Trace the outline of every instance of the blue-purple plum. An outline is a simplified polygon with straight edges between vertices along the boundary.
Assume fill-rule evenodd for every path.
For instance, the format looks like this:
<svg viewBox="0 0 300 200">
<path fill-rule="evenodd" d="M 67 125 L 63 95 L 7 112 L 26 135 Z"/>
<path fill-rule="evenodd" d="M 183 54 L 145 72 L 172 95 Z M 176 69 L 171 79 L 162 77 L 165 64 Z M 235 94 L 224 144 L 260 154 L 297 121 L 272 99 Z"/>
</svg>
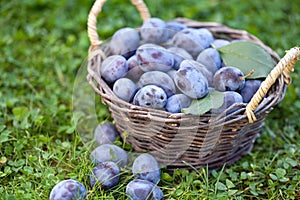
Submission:
<svg viewBox="0 0 300 200">
<path fill-rule="evenodd" d="M 95 130 L 94 131 L 94 136 L 95 140 L 97 143 L 99 145 L 113 143 L 120 134 L 118 130 L 117 130 L 115 125 L 109 122 L 105 122 L 96 126 Z"/>
<path fill-rule="evenodd" d="M 113 162 L 109 161 L 107 161 L 105 162 L 100 163 L 95 167 L 93 168 L 91 173 L 90 176 L 90 183 L 91 187 L 94 187 L 97 183 L 101 184 L 101 188 L 104 190 L 106 190 L 110 189 L 118 184 L 120 177 L 120 170 L 117 164 Z"/>
<path fill-rule="evenodd" d="M 206 29 L 202 29 L 186 28 L 176 33 L 173 38 L 171 42 L 173 46 L 183 48 L 195 58 L 199 55 L 200 52 L 209 47 L 211 42 L 213 41 L 213 37 L 211 33 Z"/>
<path fill-rule="evenodd" d="M 240 93 L 243 98 L 243 102 L 247 103 L 250 102 L 250 101 L 255 93 L 256 93 L 260 86 L 262 82 L 261 80 L 249 79 L 245 81 L 245 84 L 243 88 L 241 89 Z"/>
<path fill-rule="evenodd" d="M 224 101 L 222 105 L 218 108 L 214 109 L 211 109 L 211 113 L 218 114 L 222 113 L 223 112 L 228 108 L 234 104 L 237 103 L 243 103 L 243 99 L 241 95 L 238 93 L 234 91 L 225 91 L 224 94 Z M 225 114 L 229 114 L 239 109 L 239 107 L 235 107 L 237 108 L 234 108 L 229 111 Z"/>
<path fill-rule="evenodd" d="M 146 85 L 137 91 L 136 95 L 135 95 L 133 100 L 133 104 L 136 105 L 144 107 L 152 108 L 157 109 L 162 109 L 165 107 L 167 100 L 167 96 L 166 92 L 162 88 L 155 85 Z"/>
<path fill-rule="evenodd" d="M 198 99 L 203 97 L 207 95 L 208 91 L 208 83 L 207 79 L 200 70 L 192 65 L 189 60 L 186 60 L 181 63 L 179 70 L 175 73 L 174 80 L 175 84 L 180 91 L 184 94 L 193 99 Z"/>
<path fill-rule="evenodd" d="M 238 68 L 227 66 L 228 67 L 223 67 L 218 70 L 215 74 L 213 78 L 214 88 L 219 91 L 235 91 L 240 90 L 244 87 L 245 83 L 244 73 L 240 70 Z"/>
<path fill-rule="evenodd" d="M 128 71 L 125 77 L 130 79 L 134 81 L 137 81 L 144 72 L 139 66 L 139 61 L 138 63 L 137 56 L 135 55 L 131 56 L 127 61 Z"/>
<path fill-rule="evenodd" d="M 153 183 L 148 181 L 139 179 L 135 179 L 128 183 L 126 187 L 126 194 L 127 194 L 129 199 L 132 200 L 159 200 L 163 199 L 163 193 L 161 189 Z"/>
<path fill-rule="evenodd" d="M 157 161 L 151 154 L 147 153 L 144 153 L 140 155 L 134 160 L 132 168 L 132 172 L 135 177 L 135 178 L 145 180 L 152 182 L 156 184 L 159 182 L 161 176 L 160 167 Z"/>
<path fill-rule="evenodd" d="M 55 185 L 52 189 L 50 193 L 49 200 L 83 200 L 87 196 L 87 192 L 85 186 L 81 183 L 75 180 L 71 179 L 69 179 L 61 181 Z"/>
<path fill-rule="evenodd" d="M 173 68 L 174 64 L 174 57 L 172 53 L 163 47 L 159 46 L 160 45 L 149 44 L 145 44 L 140 46 L 137 50 L 136 54 L 139 65 L 139 66 L 142 70 L 146 72 L 149 71 L 161 71 L 166 72 Z"/>
<path fill-rule="evenodd" d="M 168 39 L 168 31 L 166 31 L 166 23 L 162 20 L 158 18 L 149 18 L 149 19 L 145 21 L 142 25 L 140 29 L 140 34 L 142 39 L 144 43 L 149 43 L 160 44 L 166 42 Z"/>
<path fill-rule="evenodd" d="M 148 71 L 150 72 L 146 72 L 142 75 L 137 83 L 137 84 L 139 88 L 148 85 L 155 85 L 162 88 L 166 93 L 168 97 L 173 95 L 176 91 L 176 88 L 174 82 L 171 77 L 167 74 L 163 72 L 159 71 Z"/>
<path fill-rule="evenodd" d="M 175 73 L 178 71 L 174 69 L 172 69 L 170 70 L 167 72 L 166 72 L 170 77 L 173 81 L 174 79 Z"/>
<path fill-rule="evenodd" d="M 166 28 L 168 31 L 168 37 L 171 38 L 178 32 L 188 27 L 184 24 L 176 21 L 168 21 L 170 22 L 166 22 Z"/>
<path fill-rule="evenodd" d="M 200 53 L 197 58 L 196 61 L 202 64 L 210 71 L 211 71 L 214 75 L 216 71 L 221 68 L 221 64 L 222 62 L 221 57 L 219 53 L 216 49 L 212 48 L 208 48 L 200 52 Z"/>
<path fill-rule="evenodd" d="M 126 58 L 127 58 L 134 54 L 135 50 L 138 48 L 140 40 L 140 37 L 138 31 L 135 29 L 127 27 L 126 27 L 118 30 L 114 33 L 109 44 L 110 49 L 113 55 L 114 54 L 122 55 Z"/>
<path fill-rule="evenodd" d="M 120 166 L 118 167 L 123 167 L 128 164 L 128 157 L 127 152 L 118 146 L 117 146 L 113 144 L 103 144 L 97 147 L 91 152 L 90 157 L 93 163 L 98 164 L 102 162 L 109 161 L 111 161 L 116 163 Z"/>
<path fill-rule="evenodd" d="M 173 68 L 177 70 L 178 70 L 180 65 L 183 60 L 193 60 L 193 58 L 185 49 L 177 47 L 171 47 L 167 49 L 173 54 L 174 58 L 174 66 Z"/>
<path fill-rule="evenodd" d="M 127 102 L 130 102 L 135 94 L 137 90 L 137 87 L 135 83 L 131 80 L 127 78 L 121 78 L 117 80 L 116 80 L 113 86 L 113 91 L 116 96 L 123 100 Z"/>
<path fill-rule="evenodd" d="M 223 39 L 215 39 L 211 44 L 212 47 L 215 48 L 219 48 L 227 45 L 230 44 L 230 41 Z"/>
<path fill-rule="evenodd" d="M 173 113 L 180 113 L 182 109 L 182 108 L 186 108 L 190 106 L 192 100 L 187 96 L 183 94 L 176 94 L 168 98 L 166 106 L 166 111 Z"/>
<path fill-rule="evenodd" d="M 194 60 L 187 60 L 183 62 L 182 66 L 187 65 L 192 66 L 198 69 L 206 78 L 208 82 L 208 86 L 213 87 L 213 78 L 214 74 L 210 71 L 207 68 L 207 67 L 200 63 Z"/>
<path fill-rule="evenodd" d="M 114 55 L 107 57 L 102 63 L 100 69 L 100 73 L 103 78 L 109 83 L 113 83 L 114 82 L 118 79 L 121 78 L 127 74 L 128 68 L 126 61 L 126 60 L 123 56 L 119 55 Z"/>
</svg>

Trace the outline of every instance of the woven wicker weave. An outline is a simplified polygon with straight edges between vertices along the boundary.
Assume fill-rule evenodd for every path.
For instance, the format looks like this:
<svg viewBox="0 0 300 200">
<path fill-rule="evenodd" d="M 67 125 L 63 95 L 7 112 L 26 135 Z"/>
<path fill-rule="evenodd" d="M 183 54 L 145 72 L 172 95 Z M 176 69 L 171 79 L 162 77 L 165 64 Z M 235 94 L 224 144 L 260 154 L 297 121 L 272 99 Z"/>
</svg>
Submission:
<svg viewBox="0 0 300 200">
<path fill-rule="evenodd" d="M 241 39 L 251 41 L 260 45 L 269 53 L 278 64 L 262 84 L 259 90 L 248 104 L 236 104 L 230 107 L 228 110 L 238 106 L 240 108 L 229 115 L 225 115 L 226 111 L 219 115 L 206 114 L 199 116 L 180 113 L 174 114 L 159 110 L 151 109 L 133 105 L 123 101 L 117 98 L 112 91 L 110 86 L 101 78 L 99 71 L 99 67 L 103 59 L 110 55 L 109 50 L 98 38 L 96 27 L 97 20 L 96 19 L 105 1 L 103 0 L 97 0 L 91 10 L 88 21 L 88 32 L 91 43 L 89 52 L 88 73 L 87 77 L 88 81 L 95 91 L 101 96 L 102 102 L 108 106 L 112 116 L 119 131 L 128 133 L 126 140 L 138 152 L 149 152 L 156 157 L 159 162 L 169 168 L 178 168 L 201 167 L 208 165 L 209 169 L 222 167 L 224 164 L 229 165 L 236 161 L 242 156 L 251 151 L 253 144 L 258 136 L 268 113 L 281 101 L 285 94 L 286 88 L 290 81 L 289 74 L 298 58 L 300 50 L 296 47 L 287 52 L 286 56 L 279 62 L 280 58 L 273 50 L 264 44 L 256 37 L 243 30 L 235 30 L 219 23 L 199 22 L 181 18 L 173 20 L 185 24 L 189 27 L 198 28 L 207 28 L 212 32 L 215 38 L 222 38 L 230 40 L 237 39 Z M 137 6 L 143 20 L 147 20 L 150 16 L 147 8 L 141 0 L 132 0 L 132 3 Z"/>
</svg>

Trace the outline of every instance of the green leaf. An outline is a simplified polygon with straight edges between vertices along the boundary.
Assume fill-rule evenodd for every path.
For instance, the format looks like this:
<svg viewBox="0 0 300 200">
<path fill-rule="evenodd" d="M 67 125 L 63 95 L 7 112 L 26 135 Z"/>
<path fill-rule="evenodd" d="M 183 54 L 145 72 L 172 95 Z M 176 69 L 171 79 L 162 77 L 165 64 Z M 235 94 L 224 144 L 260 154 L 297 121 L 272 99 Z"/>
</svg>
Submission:
<svg viewBox="0 0 300 200">
<path fill-rule="evenodd" d="M 214 90 L 213 90 L 209 92 L 204 98 L 196 100 L 193 100 L 191 104 L 188 108 L 185 108 L 181 111 L 187 114 L 201 115 L 209 111 L 209 110 L 218 108 L 223 104 L 224 100 L 224 94 L 225 93 Z"/>
<path fill-rule="evenodd" d="M 239 69 L 246 75 L 252 70 L 254 70 L 254 73 L 248 77 L 249 79 L 262 78 L 266 77 L 274 67 L 275 63 L 271 56 L 260 46 L 258 44 L 251 42 L 246 42 L 235 42 L 225 46 L 218 48 L 217 49 L 221 55 L 222 59 L 226 66 L 231 66 L 235 67 Z"/>
<path fill-rule="evenodd" d="M 227 189 L 226 185 L 220 182 L 217 182 L 216 184 L 216 188 L 219 190 L 224 191 Z"/>
<path fill-rule="evenodd" d="M 226 184 L 227 188 L 229 188 L 230 189 L 235 187 L 234 183 L 228 179 L 226 179 Z"/>
<path fill-rule="evenodd" d="M 271 173 L 270 175 L 269 173 L 270 178 L 274 180 L 274 181 L 278 180 L 277 176 L 276 175 Z"/>
<path fill-rule="evenodd" d="M 277 176 L 278 177 L 282 178 L 283 177 L 286 175 L 286 170 L 282 168 L 277 168 L 275 172 Z"/>
</svg>

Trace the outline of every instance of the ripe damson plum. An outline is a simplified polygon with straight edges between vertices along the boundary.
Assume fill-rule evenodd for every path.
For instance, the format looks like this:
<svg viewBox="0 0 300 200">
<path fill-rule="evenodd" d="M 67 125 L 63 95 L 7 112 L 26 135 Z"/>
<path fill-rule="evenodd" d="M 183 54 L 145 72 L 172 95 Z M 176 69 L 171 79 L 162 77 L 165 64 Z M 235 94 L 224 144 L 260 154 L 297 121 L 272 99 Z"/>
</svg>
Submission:
<svg viewBox="0 0 300 200">
<path fill-rule="evenodd" d="M 148 85 L 155 85 L 162 88 L 166 93 L 168 97 L 173 95 L 176 91 L 176 88 L 174 82 L 171 77 L 167 74 L 163 72 L 159 71 L 148 71 L 150 72 L 146 72 L 142 75 L 137 83 L 138 87 L 142 87 Z"/>
<path fill-rule="evenodd" d="M 95 140 L 97 143 L 99 145 L 111 143 L 113 143 L 120 134 L 116 128 L 115 125 L 109 122 L 105 122 L 96 126 L 95 130 L 94 131 L 94 136 Z"/>
<path fill-rule="evenodd" d="M 120 170 L 117 164 L 113 162 L 109 161 L 104 162 L 100 163 L 95 167 L 93 168 L 91 173 L 90 176 L 90 183 L 91 187 L 93 187 L 98 183 L 100 183 L 103 190 L 107 190 L 117 185 L 119 181 L 120 177 Z"/>
<path fill-rule="evenodd" d="M 214 74 L 219 68 L 220 70 L 221 64 L 222 62 L 221 57 L 219 53 L 216 49 L 212 48 L 208 48 L 204 50 L 198 55 L 196 61 L 202 64 L 210 71 Z"/>
<path fill-rule="evenodd" d="M 260 86 L 262 81 L 260 80 L 250 79 L 245 81 L 245 86 L 241 89 L 240 94 L 241 94 L 243 98 L 243 102 L 248 103 L 251 99 L 255 93 L 256 93 Z"/>
<path fill-rule="evenodd" d="M 219 91 L 234 91 L 241 90 L 244 86 L 245 82 L 244 73 L 240 70 L 238 68 L 227 66 L 228 67 L 223 67 L 218 70 L 215 74 L 213 78 L 214 88 Z"/>
<path fill-rule="evenodd" d="M 187 60 L 182 63 L 182 66 L 186 65 L 187 66 L 192 66 L 198 69 L 206 78 L 208 82 L 208 86 L 213 87 L 213 76 L 214 74 L 210 71 L 207 69 L 207 67 L 200 63 L 194 60 Z"/>
<path fill-rule="evenodd" d="M 176 74 L 177 70 L 174 69 L 170 70 L 167 72 L 165 73 L 169 75 L 172 80 L 174 80 L 175 72 Z"/>
<path fill-rule="evenodd" d="M 199 29 L 190 28 L 186 28 L 176 33 L 173 38 L 171 42 L 173 46 L 182 48 L 186 50 L 188 52 L 195 58 L 199 55 L 199 53 L 210 46 L 210 44 L 213 40 L 212 34 L 206 29 L 205 28 L 206 31 Z"/>
<path fill-rule="evenodd" d="M 116 80 L 113 86 L 113 90 L 114 94 L 120 98 L 121 99 L 127 102 L 130 102 L 135 94 L 137 90 L 137 87 L 135 83 L 131 80 L 127 78 L 121 78 L 117 80 Z"/>
<path fill-rule="evenodd" d="M 168 37 L 171 38 L 178 32 L 188 27 L 186 25 L 179 22 L 173 21 L 168 21 L 170 22 L 166 22 L 166 26 L 168 33 Z"/>
<path fill-rule="evenodd" d="M 161 71 L 165 72 L 173 68 L 174 64 L 174 57 L 172 53 L 163 47 L 159 46 L 160 45 L 149 44 L 145 44 L 140 46 L 137 50 L 136 54 L 139 65 L 139 66 L 142 70 L 146 72 L 149 71 Z"/>
<path fill-rule="evenodd" d="M 113 55 L 108 57 L 102 62 L 100 69 L 100 73 L 103 78 L 109 83 L 112 83 L 118 79 L 126 75 L 128 68 L 126 61 L 126 60 L 123 56 L 117 55 Z"/>
<path fill-rule="evenodd" d="M 82 200 L 86 197 L 87 193 L 86 189 L 83 184 L 75 180 L 71 179 L 69 179 L 61 181 L 55 185 L 52 189 L 50 193 L 49 199 L 52 200 Z"/>
<path fill-rule="evenodd" d="M 174 55 L 174 66 L 173 68 L 177 70 L 178 70 L 180 65 L 183 60 L 193 60 L 193 58 L 185 49 L 177 47 L 171 47 L 167 49 Z"/>
<path fill-rule="evenodd" d="M 227 45 L 231 43 L 227 40 L 223 39 L 215 39 L 211 44 L 212 47 L 215 48 L 219 48 Z"/>
<path fill-rule="evenodd" d="M 167 100 L 167 96 L 164 90 L 161 88 L 155 85 L 146 85 L 137 91 L 136 95 L 135 95 L 133 100 L 133 104 L 136 105 L 144 107 L 152 108 L 157 109 L 162 109 L 165 107 Z"/>
<path fill-rule="evenodd" d="M 110 49 L 113 55 L 114 54 L 122 55 L 126 58 L 128 58 L 135 53 L 135 51 L 138 47 L 139 46 L 140 38 L 138 31 L 135 29 L 127 27 L 126 27 L 118 30 L 114 33 L 109 44 Z"/>
<path fill-rule="evenodd" d="M 106 161 L 111 161 L 116 163 L 121 167 L 123 167 L 128 164 L 128 157 L 127 152 L 118 146 L 117 146 L 113 144 L 103 144 L 97 147 L 91 152 L 90 157 L 92 161 L 92 162 L 97 164 Z"/>
<path fill-rule="evenodd" d="M 132 172 L 135 177 L 135 178 L 145 180 L 152 182 L 156 184 L 159 182 L 161 174 L 160 173 L 160 167 L 157 161 L 151 154 L 147 153 L 143 153 L 136 158 L 135 159 L 133 163 L 132 170 Z"/>
<path fill-rule="evenodd" d="M 213 42 L 214 38 L 212 33 L 206 28 L 201 28 L 197 29 L 199 36 L 203 38 L 201 39 L 208 41 L 209 45 L 210 44 Z"/>
<path fill-rule="evenodd" d="M 137 81 L 144 72 L 139 66 L 139 61 L 138 63 L 137 56 L 135 55 L 131 56 L 127 61 L 128 71 L 125 77 L 130 79 L 134 81 Z"/>
<path fill-rule="evenodd" d="M 161 189 L 153 183 L 148 181 L 139 179 L 135 179 L 128 183 L 126 187 L 126 194 L 127 194 L 129 199 L 132 200 L 159 200 L 163 199 L 163 193 Z"/>
<path fill-rule="evenodd" d="M 174 80 L 175 84 L 180 91 L 184 94 L 193 99 L 198 99 L 203 97 L 207 95 L 208 91 L 208 82 L 206 78 L 199 69 L 198 69 L 192 65 L 190 63 L 187 59 L 181 63 L 179 70 L 175 73 Z"/>
<path fill-rule="evenodd" d="M 211 113 L 218 114 L 222 113 L 223 112 L 232 105 L 236 103 L 243 103 L 243 99 L 241 95 L 238 93 L 234 91 L 225 91 L 224 94 L 224 101 L 222 105 L 218 108 L 215 109 L 211 109 Z M 239 109 L 239 107 L 236 107 L 227 112 L 226 114 L 229 114 Z"/>
<path fill-rule="evenodd" d="M 168 98 L 166 106 L 166 110 L 169 112 L 174 113 L 180 113 L 182 109 L 182 108 L 186 108 L 190 106 L 191 102 L 191 99 L 185 95 L 183 94 L 176 94 Z"/>
<path fill-rule="evenodd" d="M 149 18 L 149 19 L 145 21 L 142 25 L 140 29 L 140 34 L 143 41 L 143 42 L 148 43 L 160 44 L 166 42 L 168 39 L 168 31 L 166 31 L 166 23 L 162 20 L 158 18 Z"/>
</svg>

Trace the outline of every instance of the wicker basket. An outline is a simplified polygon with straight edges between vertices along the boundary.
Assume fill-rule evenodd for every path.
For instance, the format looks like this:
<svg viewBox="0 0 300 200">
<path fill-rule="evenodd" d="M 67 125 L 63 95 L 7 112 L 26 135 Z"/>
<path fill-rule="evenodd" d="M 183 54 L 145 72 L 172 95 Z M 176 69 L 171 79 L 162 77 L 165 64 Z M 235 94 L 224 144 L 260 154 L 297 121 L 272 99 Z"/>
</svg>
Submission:
<svg viewBox="0 0 300 200">
<path fill-rule="evenodd" d="M 239 109 L 229 115 L 225 115 L 226 111 L 218 115 L 206 114 L 199 116 L 180 113 L 174 114 L 164 111 L 146 108 L 130 104 L 121 100 L 115 96 L 110 87 L 101 77 L 99 71 L 99 66 L 104 58 L 110 55 L 109 50 L 98 37 L 96 25 L 97 21 L 97 16 L 100 12 L 105 0 L 97 0 L 91 10 L 88 19 L 88 33 L 91 43 L 89 51 L 88 70 L 87 80 L 96 92 L 101 96 L 102 102 L 108 106 L 112 116 L 119 131 L 129 133 L 125 140 L 138 152 L 149 152 L 156 157 L 161 164 L 171 169 L 178 168 L 203 167 L 207 165 L 210 169 L 222 167 L 225 163 L 228 166 L 236 161 L 251 150 L 256 138 L 258 137 L 267 115 L 273 108 L 277 104 L 283 99 L 287 86 L 291 81 L 289 75 L 300 54 L 299 48 L 295 47 L 288 51 L 284 58 L 280 60 L 279 56 L 270 48 L 262 43 L 259 39 L 243 30 L 235 30 L 219 23 L 197 22 L 182 18 L 174 20 L 195 28 L 207 28 L 212 32 L 215 38 L 223 38 L 231 40 L 236 39 L 244 39 L 258 44 L 264 48 L 273 58 L 278 63 L 263 83 L 258 91 L 248 104 L 235 104 L 226 110 L 239 106 Z M 132 0 L 132 3 L 136 6 L 144 21 L 150 17 L 148 10 L 142 0 Z"/>
</svg>

